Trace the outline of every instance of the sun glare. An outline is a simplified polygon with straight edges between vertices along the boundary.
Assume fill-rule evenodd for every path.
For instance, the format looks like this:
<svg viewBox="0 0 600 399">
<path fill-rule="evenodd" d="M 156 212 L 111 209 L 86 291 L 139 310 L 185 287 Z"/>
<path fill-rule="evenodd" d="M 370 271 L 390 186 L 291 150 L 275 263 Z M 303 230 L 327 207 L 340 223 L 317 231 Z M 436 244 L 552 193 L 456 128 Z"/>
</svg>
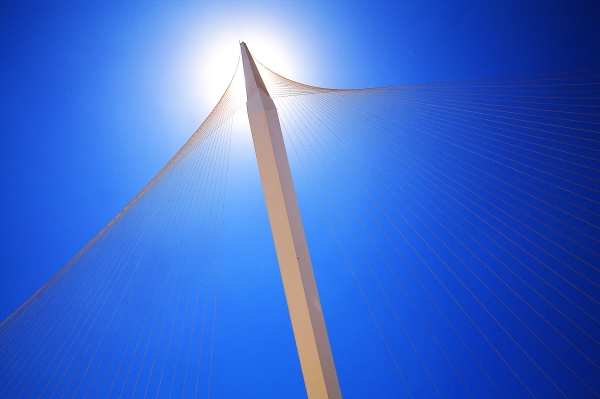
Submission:
<svg viewBox="0 0 600 399">
<path fill-rule="evenodd" d="M 309 46 L 305 41 L 307 33 L 283 22 L 286 19 L 275 14 L 267 15 L 263 12 L 257 16 L 251 6 L 228 13 L 222 9 L 210 11 L 205 9 L 202 14 L 191 11 L 184 15 L 176 15 L 179 20 L 176 44 L 172 49 L 165 49 L 162 63 L 168 71 L 159 71 L 167 78 L 160 83 L 160 97 L 164 103 L 165 115 L 169 120 L 169 124 L 185 122 L 189 126 L 201 123 L 218 102 L 233 77 L 240 58 L 240 41 L 245 42 L 254 57 L 270 69 L 293 80 L 309 83 L 314 81 L 312 74 L 316 68 L 313 62 L 305 62 L 314 51 L 314 44 Z"/>
<path fill-rule="evenodd" d="M 304 78 L 306 74 L 302 74 L 301 54 L 299 42 L 279 28 L 260 28 L 236 25 L 236 29 L 230 31 L 212 32 L 210 38 L 201 36 L 190 41 L 185 47 L 178 58 L 185 65 L 179 65 L 178 69 L 183 73 L 177 78 L 186 83 L 180 83 L 191 103 L 200 104 L 203 109 L 214 107 L 226 89 L 234 74 L 240 55 L 240 41 L 244 41 L 255 58 L 274 71 L 287 77 L 294 79 Z"/>
<path fill-rule="evenodd" d="M 298 63 L 293 61 L 293 55 L 288 50 L 284 43 L 267 35 L 250 35 L 255 37 L 234 39 L 230 38 L 214 43 L 208 51 L 206 56 L 207 62 L 202 68 L 201 85 L 205 97 L 210 103 L 215 104 L 223 93 L 231 79 L 240 56 L 239 40 L 244 41 L 254 57 L 271 69 L 285 76 L 292 76 L 296 75 L 294 67 Z"/>
</svg>

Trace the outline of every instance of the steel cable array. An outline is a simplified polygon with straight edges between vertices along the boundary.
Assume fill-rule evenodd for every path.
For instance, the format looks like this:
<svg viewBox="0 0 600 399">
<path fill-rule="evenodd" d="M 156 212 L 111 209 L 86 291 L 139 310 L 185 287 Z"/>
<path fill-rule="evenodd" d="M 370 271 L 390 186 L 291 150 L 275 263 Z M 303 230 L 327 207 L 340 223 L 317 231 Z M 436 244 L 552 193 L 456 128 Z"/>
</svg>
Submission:
<svg viewBox="0 0 600 399">
<path fill-rule="evenodd" d="M 383 342 L 399 378 L 398 397 L 596 397 L 600 394 L 599 299 L 599 258 L 600 96 L 598 71 L 590 71 L 496 79 L 355 90 L 329 90 L 296 83 L 260 66 L 261 73 L 279 110 L 296 177 L 304 174 L 304 203 L 317 203 L 327 223 Z M 424 376 L 417 384 L 405 378 L 419 368 Z"/>
<path fill-rule="evenodd" d="M 187 397 L 207 392 L 212 361 L 214 322 L 218 288 L 221 236 L 226 188 L 232 117 L 243 105 L 241 72 L 237 71 L 228 89 L 205 121 L 171 160 L 133 200 L 84 248 L 55 276 L 0 326 L 0 397 L 164 397 Z"/>
<path fill-rule="evenodd" d="M 373 353 L 382 370 L 391 370 L 382 381 L 389 397 L 596 397 L 600 395 L 600 207 L 600 76 L 591 71 L 351 90 L 318 88 L 291 81 L 256 63 L 277 106 L 319 287 L 323 276 L 338 285 L 339 298 L 324 297 L 323 306 L 343 394 L 359 396 L 361 381 L 350 378 L 351 358 L 361 352 L 355 325 L 366 325 L 383 356 Z M 0 326 L 0 397 L 208 397 L 210 392 L 219 281 L 221 267 L 222 239 L 234 114 L 244 107 L 243 73 L 238 69 L 222 99 L 186 144 L 126 208 L 42 288 Z"/>
</svg>

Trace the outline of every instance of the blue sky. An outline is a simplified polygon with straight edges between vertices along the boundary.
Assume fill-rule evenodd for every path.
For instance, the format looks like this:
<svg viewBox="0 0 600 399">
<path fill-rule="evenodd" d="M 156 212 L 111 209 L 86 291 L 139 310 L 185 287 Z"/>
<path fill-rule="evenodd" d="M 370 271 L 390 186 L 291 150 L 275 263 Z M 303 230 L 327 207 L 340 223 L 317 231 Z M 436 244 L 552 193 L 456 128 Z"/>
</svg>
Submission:
<svg viewBox="0 0 600 399">
<path fill-rule="evenodd" d="M 459 80 L 600 68 L 600 7 L 597 2 L 463 1 L 368 2 L 352 1 L 196 2 L 86 1 L 36 2 L 4 1 L 0 6 L 0 249 L 0 319 L 6 318 L 75 255 L 91 239 L 142 189 L 205 119 L 234 72 L 239 40 L 244 40 L 256 57 L 277 72 L 296 81 L 323 87 L 356 88 Z M 257 214 L 263 213 L 259 187 L 249 187 Z M 261 237 L 270 238 L 263 219 Z"/>
</svg>

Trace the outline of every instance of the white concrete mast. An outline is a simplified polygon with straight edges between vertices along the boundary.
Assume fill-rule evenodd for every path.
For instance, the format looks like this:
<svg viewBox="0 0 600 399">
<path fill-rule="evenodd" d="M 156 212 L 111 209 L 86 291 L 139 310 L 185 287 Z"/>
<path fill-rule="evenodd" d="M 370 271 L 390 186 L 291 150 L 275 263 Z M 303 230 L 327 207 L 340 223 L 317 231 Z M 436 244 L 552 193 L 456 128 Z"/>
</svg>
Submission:
<svg viewBox="0 0 600 399">
<path fill-rule="evenodd" d="M 293 183 L 289 164 L 276 107 L 267 90 L 247 46 L 242 41 L 241 48 L 247 96 L 247 111 L 265 199 L 290 316 L 306 388 L 309 399 L 334 398 L 341 398 L 341 394 L 311 262 Z"/>
</svg>

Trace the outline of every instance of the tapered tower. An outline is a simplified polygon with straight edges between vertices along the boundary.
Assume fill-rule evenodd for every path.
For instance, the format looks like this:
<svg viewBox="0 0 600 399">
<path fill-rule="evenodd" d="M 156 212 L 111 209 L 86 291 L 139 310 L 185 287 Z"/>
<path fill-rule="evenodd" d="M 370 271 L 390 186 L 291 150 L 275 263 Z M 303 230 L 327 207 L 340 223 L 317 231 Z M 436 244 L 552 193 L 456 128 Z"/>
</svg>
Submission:
<svg viewBox="0 0 600 399">
<path fill-rule="evenodd" d="M 242 41 L 241 48 L 247 96 L 247 108 L 250 126 L 273 237 L 295 339 L 307 392 L 309 399 L 334 398 L 342 398 L 316 284 L 292 178 L 277 111 L 246 45 Z"/>
</svg>

